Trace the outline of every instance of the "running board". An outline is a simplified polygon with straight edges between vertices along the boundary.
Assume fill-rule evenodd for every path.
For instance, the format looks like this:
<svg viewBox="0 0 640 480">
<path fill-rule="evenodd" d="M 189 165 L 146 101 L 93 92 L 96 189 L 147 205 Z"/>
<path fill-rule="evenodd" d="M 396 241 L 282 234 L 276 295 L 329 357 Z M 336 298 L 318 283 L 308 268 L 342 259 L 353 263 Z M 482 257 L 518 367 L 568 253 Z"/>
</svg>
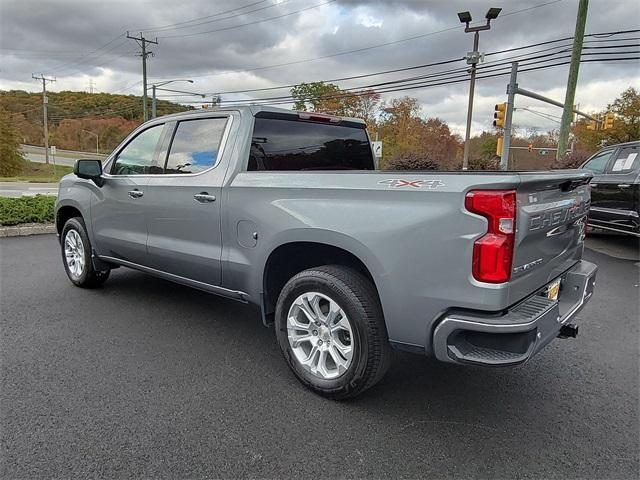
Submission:
<svg viewBox="0 0 640 480">
<path fill-rule="evenodd" d="M 181 284 L 197 289 L 239 301 L 245 303 L 249 303 L 249 296 L 246 292 L 232 290 L 198 281 L 190 279 L 166 272 L 134 263 L 126 260 L 108 256 L 97 256 L 100 260 L 120 265 L 141 271 L 166 280 Z"/>
</svg>

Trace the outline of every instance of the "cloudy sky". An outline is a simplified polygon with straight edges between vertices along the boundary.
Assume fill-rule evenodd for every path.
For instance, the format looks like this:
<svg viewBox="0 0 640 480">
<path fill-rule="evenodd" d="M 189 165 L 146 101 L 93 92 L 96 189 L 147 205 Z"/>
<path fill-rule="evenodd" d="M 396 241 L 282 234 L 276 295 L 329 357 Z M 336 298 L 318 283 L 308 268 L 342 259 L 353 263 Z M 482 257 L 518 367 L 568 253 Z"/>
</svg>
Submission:
<svg viewBox="0 0 640 480">
<path fill-rule="evenodd" d="M 194 79 L 193 85 L 177 83 L 170 87 L 209 94 L 275 87 L 303 82 L 336 79 L 462 58 L 472 45 L 472 34 L 466 34 L 455 13 L 469 9 L 475 20 L 482 20 L 488 7 L 502 7 L 501 16 L 492 23 L 492 29 L 481 33 L 480 52 L 489 53 L 573 36 L 578 0 L 449 0 L 394 0 L 380 1 L 336 0 L 127 0 L 50 0 L 0 0 L 0 90 L 17 89 L 39 92 L 40 86 L 30 75 L 42 73 L 56 78 L 50 90 L 88 90 L 91 80 L 96 91 L 141 94 L 141 63 L 136 42 L 126 38 L 126 31 L 159 41 L 150 47 L 155 55 L 147 61 L 150 81 L 184 78 Z M 630 85 L 640 89 L 640 62 L 614 59 L 640 56 L 640 32 L 604 37 L 587 37 L 590 59 L 610 59 L 581 65 L 576 101 L 583 110 L 599 110 Z M 428 75 L 429 86 L 385 93 L 384 100 L 408 94 L 419 99 L 424 116 L 443 118 L 457 133 L 463 133 L 469 82 L 434 85 L 440 81 L 464 79 L 464 60 L 452 63 L 336 82 L 344 89 Z M 640 3 L 636 0 L 590 0 L 586 33 L 615 32 L 640 28 Z M 565 61 L 570 40 L 485 57 L 485 68 L 492 73 L 505 72 L 499 67 L 517 55 L 519 60 L 530 68 Z M 505 100 L 506 75 L 477 81 L 473 129 L 475 133 L 490 128 L 494 104 Z M 520 86 L 563 101 L 568 66 L 557 67 L 523 72 L 519 76 Z M 557 129 L 560 110 L 523 97 L 519 98 L 514 123 L 523 128 Z M 286 89 L 222 94 L 224 100 L 285 96 L 290 92 Z M 193 101 L 194 97 L 171 97 L 177 101 Z"/>
</svg>

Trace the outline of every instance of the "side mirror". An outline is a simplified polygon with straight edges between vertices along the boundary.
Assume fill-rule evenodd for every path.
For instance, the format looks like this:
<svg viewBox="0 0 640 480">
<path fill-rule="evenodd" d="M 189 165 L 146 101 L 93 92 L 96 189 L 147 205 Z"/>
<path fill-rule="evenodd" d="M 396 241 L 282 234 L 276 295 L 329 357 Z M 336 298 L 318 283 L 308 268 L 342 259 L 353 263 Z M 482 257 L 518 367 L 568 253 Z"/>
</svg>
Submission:
<svg viewBox="0 0 640 480">
<path fill-rule="evenodd" d="M 75 162 L 74 169 L 74 174 L 80 178 L 91 180 L 99 187 L 102 187 L 104 183 L 104 179 L 102 176 L 102 164 L 100 160 L 90 159 L 80 159 Z"/>
</svg>

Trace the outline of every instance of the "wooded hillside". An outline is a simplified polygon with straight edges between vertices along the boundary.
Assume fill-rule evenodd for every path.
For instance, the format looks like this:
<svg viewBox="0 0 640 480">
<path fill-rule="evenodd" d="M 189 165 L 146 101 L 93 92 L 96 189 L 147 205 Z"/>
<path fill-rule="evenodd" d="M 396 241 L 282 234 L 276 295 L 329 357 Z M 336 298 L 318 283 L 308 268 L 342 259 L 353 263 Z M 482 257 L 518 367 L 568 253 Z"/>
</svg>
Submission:
<svg viewBox="0 0 640 480">
<path fill-rule="evenodd" d="M 64 91 L 48 93 L 48 109 L 50 144 L 62 149 L 94 151 L 96 147 L 96 137 L 82 130 L 88 131 L 98 135 L 100 151 L 104 153 L 110 152 L 132 130 L 142 122 L 142 100 L 141 96 Z M 23 144 L 43 145 L 42 118 L 42 94 L 15 91 L 0 91 L 0 112 L 9 116 Z M 157 108 L 158 116 L 187 110 L 189 107 L 158 99 Z"/>
</svg>

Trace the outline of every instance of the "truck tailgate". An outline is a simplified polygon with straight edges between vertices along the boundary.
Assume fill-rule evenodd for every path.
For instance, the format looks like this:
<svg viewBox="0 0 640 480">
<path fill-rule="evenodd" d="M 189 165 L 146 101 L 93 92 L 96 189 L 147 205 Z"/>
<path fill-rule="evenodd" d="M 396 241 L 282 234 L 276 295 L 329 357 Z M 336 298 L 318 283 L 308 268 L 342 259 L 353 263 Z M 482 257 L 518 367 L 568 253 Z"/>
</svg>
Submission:
<svg viewBox="0 0 640 480">
<path fill-rule="evenodd" d="M 517 203 L 516 240 L 509 296 L 511 300 L 516 301 L 545 285 L 575 264 L 582 256 L 587 217 L 590 201 L 590 187 L 591 173 L 579 170 L 565 170 L 561 171 L 520 173 L 520 183 L 516 192 Z"/>
</svg>

